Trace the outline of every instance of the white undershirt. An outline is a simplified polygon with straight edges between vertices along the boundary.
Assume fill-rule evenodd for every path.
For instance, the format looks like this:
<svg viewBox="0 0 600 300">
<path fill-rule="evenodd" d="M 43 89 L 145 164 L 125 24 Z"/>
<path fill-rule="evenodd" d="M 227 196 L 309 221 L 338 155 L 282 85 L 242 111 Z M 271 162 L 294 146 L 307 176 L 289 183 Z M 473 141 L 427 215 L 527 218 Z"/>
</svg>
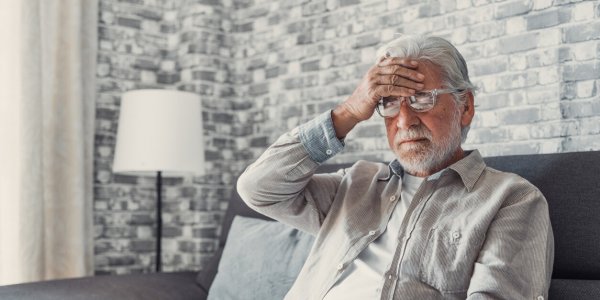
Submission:
<svg viewBox="0 0 600 300">
<path fill-rule="evenodd" d="M 424 178 L 416 177 L 405 173 L 402 181 L 401 198 L 394 210 L 389 221 L 386 229 L 376 240 L 369 244 L 347 268 L 335 284 L 324 297 L 324 300 L 379 299 L 384 282 L 384 274 L 391 266 L 392 259 L 397 245 L 398 234 L 405 214 L 417 190 Z"/>
</svg>

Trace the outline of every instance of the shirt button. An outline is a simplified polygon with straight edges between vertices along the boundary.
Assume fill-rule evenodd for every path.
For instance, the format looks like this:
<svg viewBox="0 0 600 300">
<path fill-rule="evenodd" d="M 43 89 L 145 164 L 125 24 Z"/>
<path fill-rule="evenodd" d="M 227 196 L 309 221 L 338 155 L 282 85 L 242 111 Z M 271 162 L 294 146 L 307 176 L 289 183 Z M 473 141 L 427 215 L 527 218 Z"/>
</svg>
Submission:
<svg viewBox="0 0 600 300">
<path fill-rule="evenodd" d="M 375 230 L 371 230 L 371 232 L 370 230 L 368 234 L 371 236 L 375 235 L 376 233 L 376 231 Z"/>
<path fill-rule="evenodd" d="M 394 195 L 390 197 L 389 201 L 391 202 L 395 201 L 397 197 L 395 196 L 397 195 Z"/>
<path fill-rule="evenodd" d="M 330 155 L 334 152 L 330 149 L 327 149 L 325 153 L 328 155 Z"/>
<path fill-rule="evenodd" d="M 337 270 L 340 271 L 344 268 L 344 264 L 343 263 L 340 263 L 339 265 L 338 263 Z"/>
<path fill-rule="evenodd" d="M 537 297 L 537 300 L 544 300 L 544 297 L 540 295 L 540 296 Z"/>
<path fill-rule="evenodd" d="M 460 233 L 458 232 L 454 232 L 452 236 L 454 239 L 457 239 L 461 237 Z"/>
</svg>

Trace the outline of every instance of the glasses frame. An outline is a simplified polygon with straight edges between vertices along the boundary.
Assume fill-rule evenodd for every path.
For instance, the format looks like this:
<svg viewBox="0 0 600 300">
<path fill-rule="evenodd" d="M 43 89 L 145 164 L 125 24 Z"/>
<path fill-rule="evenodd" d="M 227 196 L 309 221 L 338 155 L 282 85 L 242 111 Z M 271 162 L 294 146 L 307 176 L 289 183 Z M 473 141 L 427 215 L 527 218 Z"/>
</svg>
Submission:
<svg viewBox="0 0 600 300">
<path fill-rule="evenodd" d="M 413 112 L 419 113 L 426 112 L 432 109 L 436 106 L 437 100 L 438 95 L 459 93 L 464 91 L 466 89 L 457 89 L 453 88 L 451 89 L 435 89 L 427 91 L 420 91 L 417 93 L 430 93 L 432 100 L 432 104 L 430 108 L 422 110 L 418 110 L 413 107 L 412 104 L 416 103 L 415 96 L 403 97 L 396 97 L 396 99 L 400 99 L 399 108 L 402 104 L 402 101 L 408 101 L 408 105 Z M 382 107 L 384 97 L 381 97 L 376 107 L 376 109 L 379 115 L 384 118 L 391 118 L 396 116 L 397 114 L 390 116 L 384 116 L 379 107 L 381 105 Z"/>
</svg>

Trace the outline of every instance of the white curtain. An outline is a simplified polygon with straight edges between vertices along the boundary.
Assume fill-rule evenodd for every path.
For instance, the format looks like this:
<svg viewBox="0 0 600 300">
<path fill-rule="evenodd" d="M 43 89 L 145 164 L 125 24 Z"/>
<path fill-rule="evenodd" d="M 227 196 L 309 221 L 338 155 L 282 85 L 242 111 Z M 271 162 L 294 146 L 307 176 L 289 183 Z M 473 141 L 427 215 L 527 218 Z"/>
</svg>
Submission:
<svg viewBox="0 0 600 300">
<path fill-rule="evenodd" d="M 0 285 L 49 279 L 85 276 L 93 273 L 93 155 L 96 49 L 98 0 L 0 0 L 0 41 L 0 158 Z"/>
</svg>

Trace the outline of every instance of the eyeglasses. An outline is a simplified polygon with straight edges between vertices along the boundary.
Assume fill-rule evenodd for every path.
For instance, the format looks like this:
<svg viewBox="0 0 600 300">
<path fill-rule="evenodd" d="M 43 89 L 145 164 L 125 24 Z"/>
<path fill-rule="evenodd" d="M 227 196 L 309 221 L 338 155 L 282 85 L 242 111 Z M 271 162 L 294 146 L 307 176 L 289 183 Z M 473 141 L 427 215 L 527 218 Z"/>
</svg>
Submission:
<svg viewBox="0 0 600 300">
<path fill-rule="evenodd" d="M 434 89 L 430 91 L 422 91 L 415 93 L 415 95 L 407 97 L 397 97 L 393 96 L 387 97 L 382 97 L 375 108 L 381 117 L 390 118 L 395 116 L 399 113 L 402 101 L 407 100 L 407 103 L 414 112 L 425 112 L 430 110 L 435 106 L 438 95 L 463 92 L 465 89 Z"/>
</svg>

